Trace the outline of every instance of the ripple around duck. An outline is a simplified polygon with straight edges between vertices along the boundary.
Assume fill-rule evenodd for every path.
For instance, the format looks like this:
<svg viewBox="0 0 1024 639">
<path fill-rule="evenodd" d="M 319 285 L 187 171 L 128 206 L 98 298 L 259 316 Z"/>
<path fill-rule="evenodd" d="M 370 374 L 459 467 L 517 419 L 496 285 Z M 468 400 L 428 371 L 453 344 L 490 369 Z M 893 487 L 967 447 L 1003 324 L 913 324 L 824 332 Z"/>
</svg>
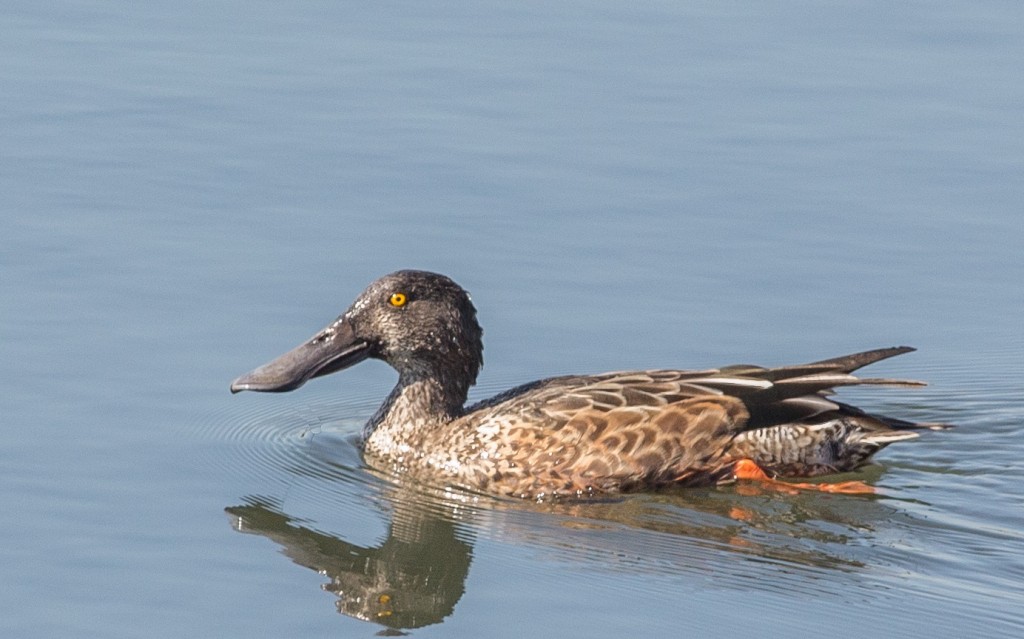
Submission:
<svg viewBox="0 0 1024 639">
<path fill-rule="evenodd" d="M 234 474 L 258 480 L 292 481 L 288 478 L 301 477 L 353 481 L 353 470 L 362 466 L 358 449 L 358 436 L 362 427 L 384 399 L 385 391 L 379 388 L 361 390 L 348 387 L 343 398 L 338 398 L 332 390 L 304 390 L 301 397 L 283 394 L 251 398 L 247 401 L 231 401 L 193 425 L 200 438 L 224 444 L 207 450 L 216 464 Z M 488 396 L 510 386 L 498 381 L 475 388 L 474 397 Z M 376 481 L 372 476 L 359 471 L 359 482 Z"/>
<path fill-rule="evenodd" d="M 306 394 L 300 402 L 292 397 L 276 396 L 273 402 L 234 403 L 211 415 L 199 425 L 204 437 L 222 444 L 207 449 L 212 457 L 211 461 L 234 476 L 246 478 L 245 482 L 266 487 L 288 487 L 303 482 L 319 485 L 321 490 L 338 490 L 338 485 L 364 481 L 357 443 L 358 433 L 380 400 L 366 397 L 329 399 Z"/>
</svg>

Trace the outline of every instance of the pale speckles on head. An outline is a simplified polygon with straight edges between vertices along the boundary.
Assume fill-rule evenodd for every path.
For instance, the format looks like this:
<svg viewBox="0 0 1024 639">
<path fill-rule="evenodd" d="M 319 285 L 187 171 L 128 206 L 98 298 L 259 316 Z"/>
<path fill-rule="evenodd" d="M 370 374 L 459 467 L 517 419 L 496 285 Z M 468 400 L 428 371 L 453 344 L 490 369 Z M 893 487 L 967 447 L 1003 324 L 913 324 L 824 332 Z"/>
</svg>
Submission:
<svg viewBox="0 0 1024 639">
<path fill-rule="evenodd" d="M 337 335 L 341 325 L 344 320 L 344 316 L 342 316 L 320 331 L 313 339 L 314 342 L 320 343 L 325 342 L 333 338 Z"/>
</svg>

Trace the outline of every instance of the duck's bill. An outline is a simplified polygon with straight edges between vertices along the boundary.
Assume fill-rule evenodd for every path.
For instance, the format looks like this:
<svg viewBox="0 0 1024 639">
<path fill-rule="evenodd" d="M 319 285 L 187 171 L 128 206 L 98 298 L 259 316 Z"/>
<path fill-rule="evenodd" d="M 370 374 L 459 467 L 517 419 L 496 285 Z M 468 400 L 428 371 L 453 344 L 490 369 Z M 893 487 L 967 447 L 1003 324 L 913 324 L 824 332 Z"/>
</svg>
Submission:
<svg viewBox="0 0 1024 639">
<path fill-rule="evenodd" d="M 262 392 L 286 392 L 298 388 L 311 378 L 329 374 L 351 366 L 368 357 L 370 353 L 370 343 L 356 337 L 350 325 L 345 322 L 338 322 L 318 334 L 305 343 L 233 381 L 230 388 L 232 393 L 248 390 Z"/>
</svg>

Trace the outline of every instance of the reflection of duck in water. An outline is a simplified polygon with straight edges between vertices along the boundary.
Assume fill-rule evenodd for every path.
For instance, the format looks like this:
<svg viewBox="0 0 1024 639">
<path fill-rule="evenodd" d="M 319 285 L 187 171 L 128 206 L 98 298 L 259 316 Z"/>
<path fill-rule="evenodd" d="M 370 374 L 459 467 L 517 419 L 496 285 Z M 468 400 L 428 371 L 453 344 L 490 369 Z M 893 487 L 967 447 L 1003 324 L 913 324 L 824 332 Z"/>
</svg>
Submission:
<svg viewBox="0 0 1024 639">
<path fill-rule="evenodd" d="M 254 496 L 226 509 L 236 530 L 268 538 L 281 546 L 283 555 L 330 580 L 320 588 L 338 595 L 337 610 L 345 615 L 394 629 L 410 629 L 440 623 L 453 614 L 465 591 L 478 530 L 491 539 L 527 547 L 551 560 L 569 564 L 583 574 L 623 570 L 631 574 L 696 575 L 718 587 L 792 592 L 797 598 L 831 572 L 843 575 L 844 585 L 878 550 L 859 541 L 879 522 L 891 522 L 898 515 L 881 500 L 835 500 L 813 492 L 784 500 L 766 495 L 738 495 L 731 491 L 687 490 L 615 499 L 539 504 L 481 498 L 475 503 L 470 494 L 400 484 L 382 491 L 372 502 L 382 505 L 388 521 L 386 538 L 366 547 L 345 540 L 345 532 L 323 530 L 321 522 L 303 523 L 282 511 L 276 499 Z M 750 557 L 760 566 L 778 565 L 774 579 L 750 579 Z"/>
<path fill-rule="evenodd" d="M 836 387 L 866 384 L 915 385 L 919 382 L 857 378 L 850 373 L 865 365 L 912 350 L 907 347 L 888 348 L 796 366 L 769 369 L 743 365 L 703 371 L 662 370 L 557 377 L 526 384 L 464 409 L 464 402 L 482 364 L 482 332 L 468 294 L 446 276 L 418 271 L 399 271 L 374 281 L 338 319 L 301 346 L 232 382 L 232 391 L 289 391 L 311 378 L 341 370 L 369 357 L 384 360 L 399 372 L 398 384 L 365 428 L 364 453 L 372 466 L 486 492 L 533 498 L 623 491 L 674 485 L 708 485 L 741 478 L 808 477 L 856 469 L 887 444 L 916 437 L 915 428 L 938 427 L 868 413 L 825 397 Z M 850 483 L 815 486 L 835 490 L 869 490 L 866 486 Z"/>
<path fill-rule="evenodd" d="M 384 542 L 375 547 L 361 547 L 332 536 L 300 526 L 269 504 L 257 500 L 226 509 L 233 518 L 233 527 L 242 532 L 262 535 L 279 543 L 294 562 L 329 577 L 331 581 L 321 587 L 338 596 L 338 611 L 349 616 L 393 628 L 416 628 L 440 622 L 451 613 L 463 593 L 471 559 L 472 546 L 455 535 L 455 524 L 442 518 L 417 515 L 393 519 Z"/>
</svg>

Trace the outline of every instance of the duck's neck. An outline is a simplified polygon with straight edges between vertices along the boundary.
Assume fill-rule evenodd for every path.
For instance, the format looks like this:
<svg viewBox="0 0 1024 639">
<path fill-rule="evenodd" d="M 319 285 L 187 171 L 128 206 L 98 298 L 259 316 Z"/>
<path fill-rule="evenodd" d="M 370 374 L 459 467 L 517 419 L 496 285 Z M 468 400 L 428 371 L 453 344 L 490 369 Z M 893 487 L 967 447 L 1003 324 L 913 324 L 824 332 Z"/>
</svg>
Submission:
<svg viewBox="0 0 1024 639">
<path fill-rule="evenodd" d="M 448 379 L 443 376 L 425 373 L 404 372 L 400 374 L 398 383 L 381 406 L 367 424 L 363 433 L 364 440 L 372 439 L 378 442 L 389 440 L 395 443 L 415 439 L 418 431 L 448 422 L 462 415 L 470 384 L 458 380 Z"/>
</svg>

